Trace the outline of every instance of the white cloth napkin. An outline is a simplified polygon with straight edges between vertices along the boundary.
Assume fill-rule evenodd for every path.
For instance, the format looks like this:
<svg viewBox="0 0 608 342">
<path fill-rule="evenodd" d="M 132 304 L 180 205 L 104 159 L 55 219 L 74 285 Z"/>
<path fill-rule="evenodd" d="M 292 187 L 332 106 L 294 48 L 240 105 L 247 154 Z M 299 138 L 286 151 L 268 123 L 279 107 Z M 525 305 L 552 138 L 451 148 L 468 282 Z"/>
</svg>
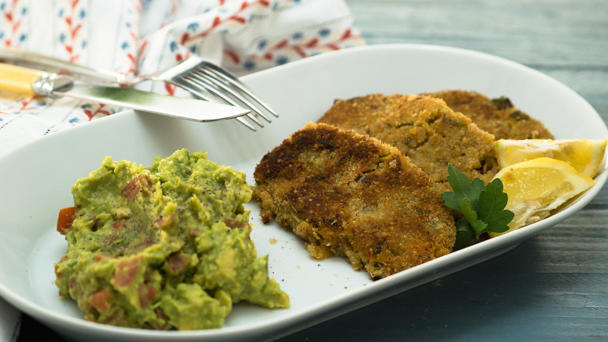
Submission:
<svg viewBox="0 0 608 342">
<path fill-rule="evenodd" d="M 91 0 L 87 1 L 71 0 L 14 0 L 0 2 L 0 46 L 9 46 L 46 54 L 82 64 L 128 74 L 147 74 L 170 66 L 192 54 L 203 56 L 216 62 L 239 75 L 285 63 L 320 53 L 363 44 L 359 34 L 352 26 L 352 18 L 344 0 Z M 10 152 L 22 145 L 49 134 L 105 117 L 120 109 L 106 105 L 67 99 L 17 98 L 0 100 L 0 155 Z M 10 340 L 18 320 L 16 311 L 0 299 L 0 341 Z M 177 90 L 170 84 L 149 84 L 140 85 L 146 89 L 175 95 Z"/>
</svg>

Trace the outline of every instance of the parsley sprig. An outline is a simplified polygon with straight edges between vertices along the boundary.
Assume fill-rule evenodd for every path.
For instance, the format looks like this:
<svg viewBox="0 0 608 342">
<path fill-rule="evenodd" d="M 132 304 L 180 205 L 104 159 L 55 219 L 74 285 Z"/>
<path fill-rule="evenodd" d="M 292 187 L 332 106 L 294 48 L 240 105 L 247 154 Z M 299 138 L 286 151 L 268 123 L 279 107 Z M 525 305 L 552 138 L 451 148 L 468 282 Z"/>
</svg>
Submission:
<svg viewBox="0 0 608 342">
<path fill-rule="evenodd" d="M 454 192 L 444 192 L 441 196 L 446 206 L 457 211 L 461 215 L 456 222 L 456 241 L 454 246 L 455 250 L 463 248 L 477 242 L 484 233 L 491 232 L 501 233 L 509 230 L 507 224 L 513 219 L 514 213 L 504 209 L 508 200 L 507 194 L 503 192 L 503 185 L 499 178 L 485 185 L 481 179 L 477 178 L 471 181 L 454 166 L 448 165 L 448 175 L 447 179 Z"/>
</svg>

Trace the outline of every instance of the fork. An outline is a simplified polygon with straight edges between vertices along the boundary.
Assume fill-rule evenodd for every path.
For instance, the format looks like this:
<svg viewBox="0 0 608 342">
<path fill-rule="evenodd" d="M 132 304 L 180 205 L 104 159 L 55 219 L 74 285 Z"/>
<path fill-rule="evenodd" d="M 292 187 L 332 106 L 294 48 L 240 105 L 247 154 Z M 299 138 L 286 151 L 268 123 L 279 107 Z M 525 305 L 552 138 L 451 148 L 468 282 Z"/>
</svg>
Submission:
<svg viewBox="0 0 608 342">
<path fill-rule="evenodd" d="M 197 56 L 190 56 L 172 67 L 147 75 L 128 77 L 122 74 L 104 70 L 97 69 L 32 52 L 11 48 L 0 48 L 0 59 L 41 69 L 45 69 L 69 74 L 78 79 L 96 83 L 117 84 L 131 86 L 147 80 L 167 82 L 184 89 L 196 97 L 209 101 L 218 101 L 250 109 L 251 113 L 247 115 L 248 121 L 243 116 L 235 119 L 251 130 L 256 132 L 256 127 L 252 123 L 263 129 L 264 125 L 257 117 L 263 118 L 266 122 L 271 123 L 271 116 L 278 117 L 277 113 L 264 102 L 248 87 L 236 77 L 220 67 Z"/>
<path fill-rule="evenodd" d="M 269 123 L 273 122 L 268 114 L 278 118 L 278 114 L 268 105 L 264 102 L 248 87 L 235 76 L 224 69 L 200 57 L 192 55 L 176 65 L 165 70 L 146 76 L 136 77 L 129 80 L 130 84 L 134 84 L 146 80 L 166 81 L 182 88 L 188 91 L 192 94 L 208 101 L 212 101 L 209 94 L 215 98 L 232 105 L 244 107 L 249 109 L 253 112 L 247 115 L 249 119 L 261 128 L 265 127 L 257 117 L 259 116 Z M 242 117 L 237 117 L 236 119 L 251 130 L 255 131 L 257 129 Z"/>
</svg>

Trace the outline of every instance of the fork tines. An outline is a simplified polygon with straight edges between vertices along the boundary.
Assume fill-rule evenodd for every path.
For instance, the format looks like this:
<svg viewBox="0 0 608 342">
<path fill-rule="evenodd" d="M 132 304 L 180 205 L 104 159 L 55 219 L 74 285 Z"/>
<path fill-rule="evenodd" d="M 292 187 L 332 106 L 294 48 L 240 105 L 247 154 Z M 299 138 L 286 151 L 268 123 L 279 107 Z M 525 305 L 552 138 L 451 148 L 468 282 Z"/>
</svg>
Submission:
<svg viewBox="0 0 608 342">
<path fill-rule="evenodd" d="M 271 116 L 279 117 L 277 113 L 255 95 L 251 89 L 249 88 L 237 78 L 223 69 L 211 63 L 202 60 L 196 67 L 181 75 L 181 80 L 191 86 L 197 86 L 204 89 L 210 94 L 229 104 L 250 109 L 252 111 L 246 117 L 260 127 L 264 127 L 263 123 L 258 119 L 260 117 L 270 124 Z M 254 126 L 242 117 L 236 119 L 254 132 L 256 130 Z"/>
</svg>

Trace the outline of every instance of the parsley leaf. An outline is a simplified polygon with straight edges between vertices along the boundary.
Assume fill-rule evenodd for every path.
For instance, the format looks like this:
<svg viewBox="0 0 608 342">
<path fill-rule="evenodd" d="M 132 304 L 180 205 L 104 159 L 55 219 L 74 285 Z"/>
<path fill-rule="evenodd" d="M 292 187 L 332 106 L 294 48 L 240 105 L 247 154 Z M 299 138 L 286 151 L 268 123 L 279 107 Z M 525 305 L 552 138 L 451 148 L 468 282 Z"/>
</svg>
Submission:
<svg viewBox="0 0 608 342">
<path fill-rule="evenodd" d="M 461 214 L 456 223 L 456 240 L 454 249 L 460 249 L 479 241 L 480 237 L 487 232 L 504 232 L 508 230 L 507 224 L 513 219 L 514 214 L 508 210 L 504 210 L 508 200 L 507 194 L 503 192 L 503 185 L 500 179 L 496 179 L 486 185 L 478 177 L 471 181 L 454 166 L 449 165 L 447 179 L 454 192 L 444 192 L 441 196 L 446 206 Z"/>
<path fill-rule="evenodd" d="M 461 249 L 471 244 L 471 243 L 475 238 L 474 234 L 469 225 L 467 221 L 462 217 L 456 221 L 456 238 L 454 246 L 454 250 Z"/>
<path fill-rule="evenodd" d="M 488 223 L 487 231 L 500 233 L 508 230 L 510 228 L 506 225 L 514 218 L 514 213 L 508 210 L 503 210 L 507 204 L 508 198 L 507 194 L 503 192 L 503 185 L 500 179 L 495 179 L 487 185 L 485 190 L 480 193 L 478 213 L 481 220 Z"/>
<path fill-rule="evenodd" d="M 472 182 L 462 173 L 458 169 L 451 165 L 448 165 L 448 171 L 449 175 L 447 179 L 454 192 L 446 192 L 441 195 L 447 207 L 460 211 L 460 203 L 463 198 L 467 199 L 470 205 L 476 210 L 479 196 L 484 187 L 483 181 L 478 178 L 474 179 Z"/>
<path fill-rule="evenodd" d="M 468 223 L 472 229 L 475 235 L 475 238 L 478 239 L 481 234 L 485 232 L 488 225 L 487 223 L 479 219 L 477 211 L 474 209 L 466 199 L 462 199 L 460 204 L 461 212 Z"/>
</svg>

